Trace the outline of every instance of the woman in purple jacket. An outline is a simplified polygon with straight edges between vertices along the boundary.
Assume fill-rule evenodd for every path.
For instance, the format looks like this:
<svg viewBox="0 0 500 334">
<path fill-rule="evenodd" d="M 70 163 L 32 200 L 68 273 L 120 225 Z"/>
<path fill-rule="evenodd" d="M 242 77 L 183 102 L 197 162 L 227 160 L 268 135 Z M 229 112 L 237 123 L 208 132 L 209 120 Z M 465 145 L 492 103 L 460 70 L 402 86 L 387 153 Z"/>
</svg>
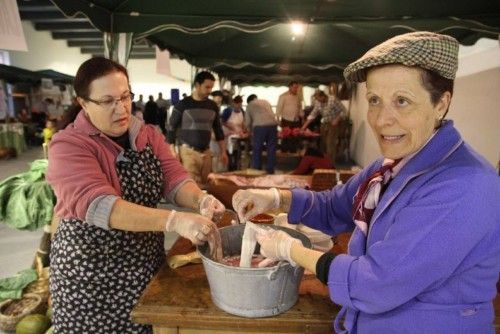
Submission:
<svg viewBox="0 0 500 334">
<path fill-rule="evenodd" d="M 328 191 L 317 193 L 300 189 L 289 191 L 273 189 L 237 191 L 233 198 L 233 206 L 241 217 L 247 219 L 259 213 L 278 207 L 287 212 L 290 224 L 301 223 L 331 235 L 353 230 L 347 254 L 323 253 L 303 247 L 300 242 L 281 231 L 260 231 L 257 236 L 263 255 L 302 266 L 314 273 L 328 287 L 332 301 L 342 306 L 334 325 L 336 333 L 493 333 L 493 305 L 500 266 L 500 181 L 493 168 L 463 141 L 452 122 L 444 119 L 450 104 L 457 65 L 458 42 L 449 36 L 426 32 L 416 32 L 397 36 L 375 47 L 345 69 L 344 76 L 352 82 L 366 82 L 368 107 L 367 119 L 375 135 L 383 156 L 347 182 Z"/>
<path fill-rule="evenodd" d="M 130 90 L 127 70 L 121 65 L 105 58 L 97 57 L 86 61 L 79 68 L 74 81 L 74 87 L 81 110 L 74 121 L 53 137 L 49 150 L 49 161 L 47 180 L 53 188 L 57 197 L 55 212 L 61 219 L 51 247 L 50 284 L 54 313 L 52 319 L 57 333 L 152 333 L 151 327 L 130 322 L 130 312 L 151 278 L 165 260 L 164 231 L 173 231 L 197 244 L 205 242 L 216 230 L 215 223 L 200 214 L 157 209 L 158 202 L 165 197 L 175 204 L 198 211 L 206 216 L 223 212 L 224 206 L 212 196 L 204 194 L 173 155 L 163 135 L 130 114 L 134 94 Z"/>
</svg>

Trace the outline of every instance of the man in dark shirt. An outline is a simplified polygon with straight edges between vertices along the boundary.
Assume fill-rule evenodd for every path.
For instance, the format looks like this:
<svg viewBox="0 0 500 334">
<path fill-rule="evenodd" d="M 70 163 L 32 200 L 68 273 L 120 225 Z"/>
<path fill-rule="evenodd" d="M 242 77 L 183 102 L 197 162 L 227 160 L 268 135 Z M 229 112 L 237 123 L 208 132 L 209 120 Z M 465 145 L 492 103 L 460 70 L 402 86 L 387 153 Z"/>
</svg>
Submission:
<svg viewBox="0 0 500 334">
<path fill-rule="evenodd" d="M 150 95 L 148 101 L 145 105 L 143 117 L 145 123 L 159 126 L 159 114 L 158 107 L 152 95 Z"/>
<path fill-rule="evenodd" d="M 206 184 L 208 175 L 211 171 L 212 167 L 212 154 L 209 148 L 210 139 L 212 130 L 214 131 L 215 137 L 220 149 L 220 159 L 223 164 L 227 166 L 228 158 L 224 141 L 224 136 L 219 115 L 219 108 L 213 101 L 208 98 L 215 82 L 215 78 L 210 72 L 202 71 L 197 74 L 195 78 L 195 86 L 192 95 L 185 98 L 176 105 L 169 120 L 170 130 L 168 133 L 168 140 L 172 147 L 177 144 L 180 145 L 179 152 L 182 163 L 196 182 L 202 186 Z"/>
</svg>

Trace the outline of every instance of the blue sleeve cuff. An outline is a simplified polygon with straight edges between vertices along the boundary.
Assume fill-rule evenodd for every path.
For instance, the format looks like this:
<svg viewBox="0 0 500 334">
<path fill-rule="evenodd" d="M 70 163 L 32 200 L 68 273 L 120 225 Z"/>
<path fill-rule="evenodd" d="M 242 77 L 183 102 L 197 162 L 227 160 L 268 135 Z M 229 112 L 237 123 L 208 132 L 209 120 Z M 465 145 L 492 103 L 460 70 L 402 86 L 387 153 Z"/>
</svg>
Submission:
<svg viewBox="0 0 500 334">
<path fill-rule="evenodd" d="M 227 122 L 227 121 L 229 118 L 231 114 L 232 110 L 231 108 L 227 108 L 222 112 L 221 119 L 223 122 Z"/>
<path fill-rule="evenodd" d="M 351 298 L 349 292 L 349 275 L 351 267 L 356 258 L 352 256 L 344 254 L 340 254 L 335 257 L 332 262 L 329 271 L 328 284 L 330 295 L 331 300 L 335 303 L 340 305 L 349 307 L 353 309 L 356 309 L 352 303 Z"/>
<path fill-rule="evenodd" d="M 313 201 L 313 196 L 312 192 L 304 189 L 299 188 L 295 188 L 291 190 L 292 194 L 292 197 L 290 209 L 288 213 L 288 219 L 290 224 L 297 224 L 301 222 L 302 218 L 305 214 L 307 212 L 311 209 Z"/>
<path fill-rule="evenodd" d="M 109 222 L 111 211 L 115 202 L 119 197 L 115 195 L 102 195 L 94 199 L 90 204 L 87 210 L 86 217 L 85 219 L 88 224 L 97 226 L 106 230 L 109 230 Z"/>
</svg>

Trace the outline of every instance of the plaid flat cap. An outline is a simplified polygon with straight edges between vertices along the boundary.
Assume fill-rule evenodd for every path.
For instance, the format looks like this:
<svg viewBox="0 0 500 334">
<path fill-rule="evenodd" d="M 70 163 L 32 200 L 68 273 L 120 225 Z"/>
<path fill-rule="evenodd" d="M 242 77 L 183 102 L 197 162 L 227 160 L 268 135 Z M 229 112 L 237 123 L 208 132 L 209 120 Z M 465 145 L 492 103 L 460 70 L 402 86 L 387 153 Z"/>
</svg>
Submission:
<svg viewBox="0 0 500 334">
<path fill-rule="evenodd" d="M 398 35 L 374 47 L 364 54 L 361 58 L 350 64 L 344 70 L 344 77 L 351 82 L 362 82 L 366 81 L 366 70 L 374 66 L 394 64 L 401 64 L 407 66 L 416 66 L 436 72 L 445 78 L 453 80 L 455 76 L 458 66 L 458 55 L 459 43 L 455 38 L 445 35 L 430 32 L 420 31 Z"/>
</svg>

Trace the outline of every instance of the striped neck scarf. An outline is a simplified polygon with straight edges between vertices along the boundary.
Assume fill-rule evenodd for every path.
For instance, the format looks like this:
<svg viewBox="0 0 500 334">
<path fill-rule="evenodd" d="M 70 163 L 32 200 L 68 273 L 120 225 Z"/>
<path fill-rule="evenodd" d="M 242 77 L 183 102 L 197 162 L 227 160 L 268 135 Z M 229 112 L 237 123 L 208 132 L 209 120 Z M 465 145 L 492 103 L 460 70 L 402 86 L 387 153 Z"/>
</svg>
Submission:
<svg viewBox="0 0 500 334">
<path fill-rule="evenodd" d="M 393 169 L 402 159 L 394 160 L 386 159 L 380 169 L 379 169 L 367 178 L 359 187 L 354 197 L 353 206 L 353 218 L 354 222 L 365 235 L 367 235 L 368 227 L 373 214 L 381 196 L 392 177 Z"/>
</svg>

